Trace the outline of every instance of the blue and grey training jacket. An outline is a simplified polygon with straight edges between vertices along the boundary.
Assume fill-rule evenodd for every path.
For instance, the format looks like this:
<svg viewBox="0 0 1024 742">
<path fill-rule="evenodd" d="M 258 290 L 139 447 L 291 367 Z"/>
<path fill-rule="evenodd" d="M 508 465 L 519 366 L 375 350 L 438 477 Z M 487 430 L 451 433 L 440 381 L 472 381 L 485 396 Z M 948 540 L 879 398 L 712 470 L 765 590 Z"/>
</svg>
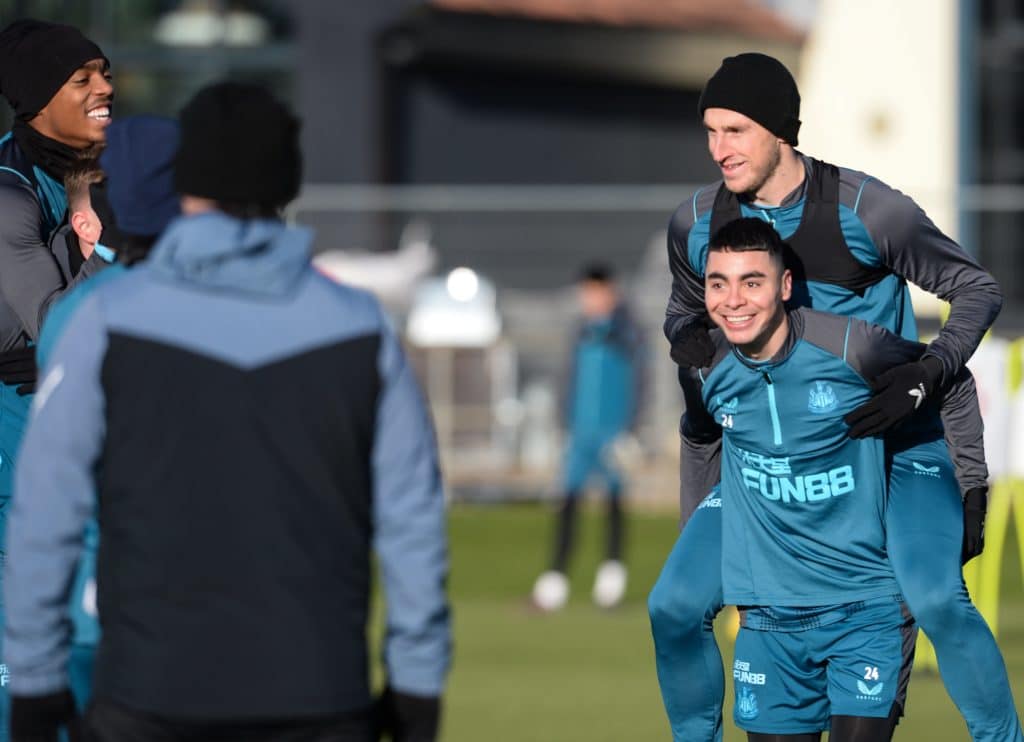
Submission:
<svg viewBox="0 0 1024 742">
<path fill-rule="evenodd" d="M 103 633 L 96 661 L 95 697 L 162 716 L 206 719 L 299 718 L 361 709 L 370 703 L 366 638 L 372 545 L 379 557 L 387 606 L 384 660 L 392 686 L 407 693 L 436 696 L 442 689 L 450 654 L 445 513 L 433 429 L 410 368 L 377 302 L 364 292 L 334 284 L 310 268 L 310 233 L 272 221 L 245 221 L 210 212 L 173 221 L 146 261 L 99 287 L 81 302 L 57 339 L 40 385 L 19 460 L 4 584 L 7 621 L 4 645 L 14 695 L 40 695 L 66 685 L 69 580 L 82 547 L 83 526 L 98 504 L 101 539 L 98 560 L 98 601 Z"/>
<path fill-rule="evenodd" d="M 709 239 L 715 230 L 734 217 L 757 217 L 771 223 L 791 249 L 786 261 L 794 273 L 793 305 L 860 318 L 913 341 L 918 337 L 907 284 L 911 282 L 951 303 L 950 317 L 925 352 L 941 360 L 946 387 L 965 365 L 1001 309 L 1002 297 L 997 281 L 962 248 L 941 232 L 912 199 L 865 173 L 838 167 L 800 155 L 806 171 L 804 182 L 775 207 L 757 205 L 728 191 L 720 182 L 700 189 L 681 204 L 668 224 L 668 254 L 673 283 L 663 328 L 670 343 L 682 338 L 695 323 L 708 322 L 704 302 L 704 275 Z M 687 409 L 682 422 L 681 502 L 684 519 L 718 480 L 718 429 L 701 409 L 700 394 L 680 373 Z"/>
<path fill-rule="evenodd" d="M 23 348 L 37 339 L 45 316 L 50 306 L 68 290 L 106 266 L 108 261 L 96 252 L 75 271 L 69 249 L 74 249 L 55 233 L 65 217 L 67 205 L 64 185 L 30 162 L 11 134 L 7 133 L 0 140 L 0 351 Z"/>
<path fill-rule="evenodd" d="M 768 362 L 753 362 L 728 343 L 719 329 L 711 332 L 718 348 L 712 366 L 697 372 L 705 407 L 722 429 L 721 484 L 724 550 L 722 572 L 725 603 L 744 606 L 806 607 L 845 604 L 899 593 L 887 556 L 884 513 L 887 497 L 886 455 L 882 438 L 850 439 L 843 417 L 872 396 L 869 380 L 894 366 L 920 358 L 925 347 L 858 319 L 799 308 L 788 313 L 789 329 L 784 347 Z M 958 420 L 960 432 L 974 431 L 956 447 L 969 454 L 961 463 L 965 480 L 984 483 L 987 474 L 982 453 L 982 424 L 972 377 L 966 369 L 957 377 L 942 400 L 943 412 Z M 936 442 L 932 454 L 948 462 L 938 402 L 933 401 L 909 422 L 902 438 L 915 444 Z M 917 463 L 925 467 L 938 463 L 938 459 Z"/>
</svg>

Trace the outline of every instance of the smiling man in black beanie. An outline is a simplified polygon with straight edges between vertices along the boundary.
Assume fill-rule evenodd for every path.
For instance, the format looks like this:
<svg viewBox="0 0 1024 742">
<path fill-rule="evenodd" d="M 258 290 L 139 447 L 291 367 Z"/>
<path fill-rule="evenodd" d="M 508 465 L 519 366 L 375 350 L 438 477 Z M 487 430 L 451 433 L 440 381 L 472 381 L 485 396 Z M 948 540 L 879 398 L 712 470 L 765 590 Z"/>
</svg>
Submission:
<svg viewBox="0 0 1024 742">
<path fill-rule="evenodd" d="M 86 520 L 99 502 L 98 605 L 103 627 L 96 660 L 93 702 L 83 723 L 93 742 L 203 740 L 250 742 L 370 742 L 385 727 L 396 742 L 433 742 L 450 652 L 444 498 L 432 425 L 398 338 L 371 295 L 330 282 L 311 267 L 309 230 L 283 224 L 281 210 L 298 192 L 301 176 L 298 120 L 263 87 L 224 82 L 201 90 L 182 111 L 174 175 L 184 214 L 169 224 L 146 259 L 92 291 L 75 310 L 46 360 L 38 402 L 20 452 L 5 593 L 9 621 L 4 643 L 19 698 L 61 692 L 68 653 L 67 595 Z M 376 704 L 370 694 L 366 629 L 370 602 L 371 549 L 377 553 L 388 610 L 383 652 L 389 686 Z"/>
<path fill-rule="evenodd" d="M 12 489 L 12 464 L 27 417 L 36 373 L 33 347 L 48 309 L 70 288 L 107 265 L 99 254 L 83 255 L 77 246 L 54 236 L 66 213 L 63 175 L 77 157 L 104 141 L 113 95 L 108 62 L 100 48 L 71 26 L 25 19 L 16 21 L 0 31 L 0 92 L 13 107 L 16 117 L 12 131 L 0 138 L 0 532 L 5 532 L 4 524 Z M 44 698 L 42 704 L 14 705 L 15 725 L 41 714 L 61 718 L 73 711 L 70 695 Z M 0 693 L 18 685 L 18 679 L 0 666 Z M 5 740 L 9 721 L 2 718 L 0 740 Z"/>
<path fill-rule="evenodd" d="M 810 158 L 797 151 L 800 97 L 793 77 L 781 62 L 764 54 L 746 53 L 725 59 L 707 83 L 698 103 L 711 156 L 720 169 L 722 181 L 699 190 L 680 205 L 669 225 L 668 254 L 673 283 L 664 326 L 687 403 L 681 426 L 680 501 L 684 528 L 648 600 L 659 680 L 675 740 L 710 742 L 721 739 L 722 660 L 710 626 L 721 607 L 721 573 L 722 545 L 721 510 L 704 499 L 719 479 L 720 422 L 705 412 L 699 391 L 699 370 L 711 364 L 713 351 L 704 299 L 707 245 L 722 226 L 739 217 L 756 217 L 772 224 L 788 245 L 794 304 L 864 319 L 914 341 L 917 332 L 907 282 L 912 282 L 951 303 L 950 318 L 918 360 L 903 364 L 871 380 L 876 395 L 846 416 L 850 437 L 887 436 L 892 455 L 886 516 L 887 552 L 909 609 L 933 642 L 947 690 L 964 716 L 973 740 L 1024 740 L 998 645 L 964 589 L 960 562 L 981 553 L 987 487 L 961 482 L 962 502 L 921 502 L 913 485 L 919 442 L 896 437 L 913 426 L 898 427 L 949 385 L 960 372 L 1000 310 L 1002 296 L 997 282 L 963 249 L 941 232 L 911 199 L 867 174 Z M 890 711 L 889 725 L 902 713 L 905 684 Z M 851 739 L 842 730 L 833 728 L 833 738 Z M 985 684 L 963 680 L 971 676 L 987 678 Z"/>
</svg>

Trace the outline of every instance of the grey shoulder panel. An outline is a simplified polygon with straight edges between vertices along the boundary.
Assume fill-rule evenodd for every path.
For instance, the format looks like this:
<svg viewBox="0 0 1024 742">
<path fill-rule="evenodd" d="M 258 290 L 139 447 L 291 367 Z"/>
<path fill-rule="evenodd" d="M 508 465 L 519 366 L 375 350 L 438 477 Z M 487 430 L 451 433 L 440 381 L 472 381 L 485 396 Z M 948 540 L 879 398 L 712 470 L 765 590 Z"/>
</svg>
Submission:
<svg viewBox="0 0 1024 742">
<path fill-rule="evenodd" d="M 670 238 L 676 240 L 685 254 L 687 240 L 689 232 L 700 217 L 711 210 L 721 181 L 701 187 L 685 199 L 677 208 L 670 219 L 669 226 Z"/>
<path fill-rule="evenodd" d="M 870 381 L 885 371 L 902 364 L 918 360 L 926 348 L 924 344 L 908 340 L 891 332 L 880 326 L 855 318 L 851 318 L 845 346 L 844 359 L 848 365 L 864 379 Z"/>
<path fill-rule="evenodd" d="M 799 312 L 804 322 L 803 340 L 825 350 L 843 360 L 848 366 L 865 380 L 870 381 L 883 372 L 897 365 L 919 359 L 925 350 L 925 344 L 910 341 L 881 327 L 857 318 L 805 309 L 794 310 Z"/>
<path fill-rule="evenodd" d="M 712 209 L 719 189 L 722 185 L 722 181 L 717 181 L 713 183 L 705 186 L 693 194 L 690 200 L 695 216 L 694 221 Z"/>
<path fill-rule="evenodd" d="M 803 319 L 803 340 L 816 346 L 840 358 L 845 360 L 846 346 L 851 321 L 851 317 L 805 309 L 795 309 L 792 314 L 798 314 Z"/>
<path fill-rule="evenodd" d="M 703 281 L 699 271 L 690 264 L 689 241 L 690 232 L 703 213 L 704 205 L 709 209 L 718 186 L 707 186 L 693 194 L 676 209 L 669 223 L 667 234 L 668 263 L 672 277 L 672 286 L 667 304 L 663 332 L 670 342 L 674 342 L 689 324 L 705 316 Z"/>
<path fill-rule="evenodd" d="M 874 179 L 863 172 L 839 166 L 839 203 L 856 212 L 859 207 L 859 203 L 867 183 Z"/>
<path fill-rule="evenodd" d="M 14 179 L 14 175 L 0 171 L 0 211 L 4 216 L 5 224 L 14 219 L 17 224 L 27 223 L 32 225 L 34 233 L 38 236 L 39 228 L 39 204 L 38 199 L 33 190 L 22 182 Z"/>
</svg>

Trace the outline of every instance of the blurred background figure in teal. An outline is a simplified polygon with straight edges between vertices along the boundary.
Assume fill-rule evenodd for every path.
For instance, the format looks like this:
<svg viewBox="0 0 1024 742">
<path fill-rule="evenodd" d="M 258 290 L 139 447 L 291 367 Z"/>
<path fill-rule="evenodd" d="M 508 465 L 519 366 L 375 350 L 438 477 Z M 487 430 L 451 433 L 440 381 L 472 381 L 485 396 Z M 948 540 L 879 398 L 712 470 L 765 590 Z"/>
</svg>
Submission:
<svg viewBox="0 0 1024 742">
<path fill-rule="evenodd" d="M 598 568 L 592 591 L 593 600 L 599 607 L 610 608 L 621 602 L 626 590 L 627 572 L 623 557 L 625 521 L 623 501 L 626 487 L 620 461 L 638 446 L 634 434 L 643 404 L 646 379 L 646 355 L 642 335 L 617 288 L 611 266 L 597 262 L 582 269 L 578 283 L 578 297 L 582 317 L 570 345 L 569 360 L 562 402 L 563 422 L 568 439 L 560 485 L 561 498 L 558 508 L 554 548 L 549 568 L 535 581 L 532 598 L 536 606 L 545 612 L 563 608 L 571 590 L 566 573 L 573 546 L 579 502 L 588 484 L 601 486 L 607 503 L 607 529 L 604 560 Z"/>
</svg>

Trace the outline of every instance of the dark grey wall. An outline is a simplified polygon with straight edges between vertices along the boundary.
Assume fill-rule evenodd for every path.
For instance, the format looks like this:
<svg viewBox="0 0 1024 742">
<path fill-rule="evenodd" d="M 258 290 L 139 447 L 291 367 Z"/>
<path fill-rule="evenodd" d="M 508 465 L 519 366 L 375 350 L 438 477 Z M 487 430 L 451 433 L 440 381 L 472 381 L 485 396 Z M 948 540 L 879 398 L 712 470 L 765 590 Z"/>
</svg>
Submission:
<svg viewBox="0 0 1024 742">
<path fill-rule="evenodd" d="M 307 179 L 314 182 L 487 183 L 586 183 L 689 182 L 713 177 L 696 111 L 697 92 L 596 81 L 469 65 L 409 70 L 385 74 L 376 57 L 376 37 L 419 3 L 414 0 L 347 0 L 341 3 L 306 1 L 294 7 L 298 34 L 296 82 L 298 105 L 305 118 L 304 145 L 307 157 Z"/>
<path fill-rule="evenodd" d="M 343 4 L 307 3 L 297 10 L 299 59 L 296 88 L 305 120 L 304 141 L 309 182 L 389 182 L 403 184 L 597 184 L 706 182 L 717 177 L 706 150 L 706 138 L 696 112 L 698 90 L 602 80 L 563 69 L 526 71 L 513 65 L 411 64 L 385 68 L 377 58 L 377 34 L 396 23 L 415 2 L 346 0 Z M 571 283 L 581 263 L 598 258 L 610 261 L 627 275 L 639 265 L 652 237 L 667 224 L 669 212 L 534 213 L 496 212 L 361 215 L 339 214 L 303 215 L 317 230 L 317 247 L 395 248 L 401 229 L 411 217 L 430 223 L 443 268 L 464 264 L 478 268 L 501 287 L 550 288 Z"/>
<path fill-rule="evenodd" d="M 394 181 L 416 183 L 450 182 L 469 183 L 612 183 L 691 182 L 714 178 L 715 172 L 707 155 L 705 135 L 696 114 L 698 92 L 509 73 L 444 70 L 405 76 L 398 84 L 401 104 L 396 108 Z"/>
<path fill-rule="evenodd" d="M 304 117 L 303 146 L 306 157 L 306 180 L 313 182 L 373 182 L 379 179 L 377 150 L 380 145 L 376 110 L 377 102 L 377 79 L 374 47 L 376 35 L 408 8 L 418 4 L 415 0 L 344 0 L 340 2 L 305 0 L 294 4 L 293 9 L 297 33 L 298 58 L 295 72 L 298 106 Z"/>
</svg>

